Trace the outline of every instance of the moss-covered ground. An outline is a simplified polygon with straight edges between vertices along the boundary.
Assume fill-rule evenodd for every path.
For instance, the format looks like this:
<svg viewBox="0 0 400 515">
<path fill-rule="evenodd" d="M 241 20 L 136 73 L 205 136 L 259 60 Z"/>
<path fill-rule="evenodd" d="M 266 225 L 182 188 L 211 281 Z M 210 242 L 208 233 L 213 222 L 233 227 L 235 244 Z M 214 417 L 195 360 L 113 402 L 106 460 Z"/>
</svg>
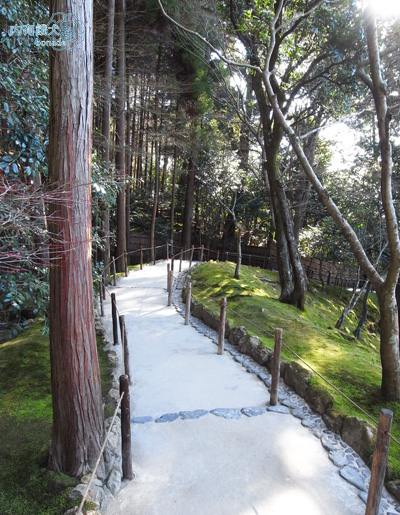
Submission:
<svg viewBox="0 0 400 515">
<path fill-rule="evenodd" d="M 68 508 L 67 495 L 69 489 L 56 493 L 53 484 L 54 476 L 46 471 L 47 452 L 50 444 L 52 417 L 52 407 L 50 377 L 49 339 L 47 334 L 43 334 L 43 323 L 37 322 L 29 325 L 17 338 L 0 344 L 0 515 L 50 515 L 61 514 Z M 110 378 L 106 357 L 101 345 L 98 346 L 103 389 L 106 390 Z M 65 477 L 62 482 L 67 486 L 69 478 Z"/>
<path fill-rule="evenodd" d="M 219 299 L 225 295 L 228 299 L 228 308 L 227 317 L 235 326 L 244 325 L 250 334 L 257 335 L 266 347 L 273 348 L 275 328 L 283 328 L 283 342 L 299 355 L 336 386 L 374 417 L 379 418 L 380 407 L 386 407 L 394 412 L 394 417 L 392 434 L 400 440 L 400 402 L 383 402 L 380 393 L 381 370 L 379 351 L 379 314 L 375 294 L 371 295 L 369 301 L 369 318 L 363 329 L 360 340 L 354 339 L 353 332 L 357 325 L 360 307 L 350 314 L 340 330 L 335 329 L 335 324 L 350 295 L 348 291 L 342 290 L 338 287 L 330 286 L 323 292 L 320 283 L 311 281 L 311 291 L 307 293 L 306 307 L 303 312 L 278 301 L 280 290 L 277 273 L 254 267 L 242 266 L 240 280 L 233 279 L 235 264 L 228 262 L 208 262 L 194 269 L 192 276 L 194 297 L 215 313 L 219 313 Z M 372 422 L 324 382 L 315 376 L 312 381 L 331 392 L 334 400 L 333 410 L 337 414 L 360 417 Z M 392 441 L 390 448 L 389 464 L 387 478 L 400 478 L 400 447 Z M 296 360 L 293 354 L 283 348 L 282 354 L 284 358 Z"/>
</svg>

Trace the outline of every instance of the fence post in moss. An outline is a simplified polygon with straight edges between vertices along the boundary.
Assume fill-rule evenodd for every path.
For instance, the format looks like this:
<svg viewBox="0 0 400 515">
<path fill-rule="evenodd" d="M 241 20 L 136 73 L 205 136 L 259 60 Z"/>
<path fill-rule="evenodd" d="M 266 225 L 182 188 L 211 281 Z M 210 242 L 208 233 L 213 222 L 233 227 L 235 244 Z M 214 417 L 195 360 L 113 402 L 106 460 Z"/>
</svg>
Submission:
<svg viewBox="0 0 400 515">
<path fill-rule="evenodd" d="M 190 257 L 189 268 L 191 268 L 193 259 L 194 249 L 194 245 L 192 245 L 191 248 Z"/>
<path fill-rule="evenodd" d="M 140 252 L 140 270 L 144 269 L 143 268 L 143 250 L 141 245 Z"/>
<path fill-rule="evenodd" d="M 276 329 L 275 340 L 274 352 L 272 370 L 271 388 L 270 401 L 270 405 L 275 406 L 278 400 L 278 391 L 280 375 L 280 363 L 282 340 L 282 328 Z"/>
<path fill-rule="evenodd" d="M 203 262 L 204 250 L 204 245 L 201 246 L 200 260 L 201 264 Z"/>
<path fill-rule="evenodd" d="M 226 261 L 229 261 L 229 254 L 230 253 L 226 252 Z"/>
<path fill-rule="evenodd" d="M 118 340 L 118 322 L 117 315 L 116 298 L 115 293 L 112 293 L 111 296 L 112 313 L 113 331 L 113 342 L 115 346 L 119 343 Z"/>
<path fill-rule="evenodd" d="M 122 456 L 122 464 L 123 478 L 129 480 L 133 479 L 131 443 L 131 434 L 130 411 L 129 377 L 125 374 L 120 376 L 120 395 L 124 394 L 121 404 L 121 434 Z"/>
<path fill-rule="evenodd" d="M 218 355 L 222 355 L 224 351 L 225 328 L 226 317 L 227 305 L 227 299 L 228 298 L 224 297 L 220 299 L 220 316 L 219 327 L 218 350 Z"/>
<path fill-rule="evenodd" d="M 217 254 L 217 259 L 215 260 L 219 261 L 219 256 L 220 252 L 218 249 Z"/>
<path fill-rule="evenodd" d="M 185 319 L 185 325 L 188 325 L 189 321 L 190 314 L 191 298 L 191 280 L 189 280 L 187 285 L 186 300 Z"/>
<path fill-rule="evenodd" d="M 180 261 L 179 268 L 179 272 L 181 272 L 182 268 L 183 251 L 183 250 L 184 249 L 181 249 L 180 254 Z"/>
<path fill-rule="evenodd" d="M 115 258 L 113 258 L 112 267 L 113 265 L 113 286 L 116 286 L 116 269 Z"/>
<path fill-rule="evenodd" d="M 365 515 L 378 515 L 379 511 L 387 465 L 388 456 L 389 450 L 390 436 L 389 436 L 392 424 L 393 415 L 392 411 L 385 409 L 381 409 L 380 413 L 379 422 L 374 451 L 371 472 L 370 486 L 369 487 Z"/>
</svg>

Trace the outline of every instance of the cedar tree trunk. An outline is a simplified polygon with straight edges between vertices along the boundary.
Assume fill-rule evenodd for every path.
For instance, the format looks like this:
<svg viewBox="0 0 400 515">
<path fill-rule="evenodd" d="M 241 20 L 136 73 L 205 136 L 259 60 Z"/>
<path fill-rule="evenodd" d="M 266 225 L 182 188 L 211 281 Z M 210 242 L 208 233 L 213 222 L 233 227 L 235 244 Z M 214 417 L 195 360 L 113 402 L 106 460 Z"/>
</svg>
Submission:
<svg viewBox="0 0 400 515">
<path fill-rule="evenodd" d="M 49 457 L 49 468 L 74 476 L 80 476 L 94 466 L 101 447 L 103 432 L 103 414 L 101 388 L 95 335 L 91 257 L 91 166 L 93 71 L 92 36 L 93 21 L 92 2 L 88 1 L 81 2 L 52 0 L 51 13 L 65 12 L 73 14 L 85 24 L 84 41 L 71 50 L 51 51 L 50 64 L 50 118 L 49 173 L 51 185 L 65 200 L 51 205 L 49 211 L 49 229 L 55 240 L 52 251 L 53 265 L 50 270 L 50 294 L 49 311 L 51 372 L 53 407 L 53 419 L 52 440 Z"/>
</svg>

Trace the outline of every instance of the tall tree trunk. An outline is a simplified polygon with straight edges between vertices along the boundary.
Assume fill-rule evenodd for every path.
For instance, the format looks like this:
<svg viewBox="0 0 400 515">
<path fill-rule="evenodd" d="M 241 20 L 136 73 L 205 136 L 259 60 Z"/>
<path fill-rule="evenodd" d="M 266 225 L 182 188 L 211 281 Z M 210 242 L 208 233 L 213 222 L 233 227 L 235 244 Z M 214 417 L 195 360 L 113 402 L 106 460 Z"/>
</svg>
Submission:
<svg viewBox="0 0 400 515">
<path fill-rule="evenodd" d="M 296 242 L 298 246 L 300 232 L 303 227 L 306 212 L 311 190 L 311 184 L 305 174 L 301 173 L 295 189 L 293 207 L 294 212 L 293 223 L 293 230 Z M 312 166 L 314 166 L 315 154 L 318 137 L 318 131 L 314 131 L 307 139 L 304 146 L 304 150 L 307 157 Z M 318 125 L 320 121 L 320 117 L 317 117 L 316 124 Z"/>
<path fill-rule="evenodd" d="M 270 191 L 270 196 L 276 227 L 276 234 L 278 257 L 278 266 L 281 289 L 280 301 L 292 304 L 300 309 L 304 309 L 305 297 L 307 286 L 307 282 L 301 262 L 293 229 L 293 225 L 285 192 L 279 178 L 278 154 L 283 136 L 283 131 L 275 119 L 273 125 L 268 115 L 268 106 L 265 92 L 263 88 L 260 75 L 258 73 L 253 76 L 252 84 L 260 110 L 266 159 L 265 168 L 267 172 Z"/>
<path fill-rule="evenodd" d="M 170 236 L 171 254 L 174 255 L 174 228 L 175 206 L 176 182 L 177 167 L 177 163 L 178 149 L 175 142 L 174 149 L 174 160 L 173 164 L 172 183 L 171 199 L 170 216 Z"/>
<path fill-rule="evenodd" d="M 50 51 L 50 129 L 49 152 L 49 177 L 52 187 L 65 197 L 65 201 L 51 205 L 49 211 L 49 230 L 56 240 L 52 249 L 54 264 L 50 269 L 50 299 L 49 306 L 50 346 L 53 416 L 52 440 L 49 456 L 49 468 L 74 476 L 80 476 L 93 467 L 100 452 L 103 434 L 103 413 L 100 378 L 95 335 L 91 257 L 91 170 L 93 71 L 92 32 L 93 22 L 92 1 L 78 2 L 62 0 L 51 0 L 51 14 L 63 12 L 75 15 L 83 24 L 85 31 L 83 41 L 72 50 Z"/>
<path fill-rule="evenodd" d="M 117 62 L 117 76 L 118 74 L 116 97 L 116 146 L 115 159 L 116 169 L 118 176 L 120 189 L 117 198 L 117 233 L 116 238 L 117 242 L 116 251 L 116 266 L 117 272 L 124 272 L 124 254 L 127 250 L 126 231 L 126 200 L 125 177 L 125 153 L 124 149 L 125 139 L 125 0 L 117 0 L 117 14 L 116 18 L 117 22 L 118 39 Z"/>
<path fill-rule="evenodd" d="M 372 290 L 372 286 L 370 282 L 368 282 L 368 284 L 366 288 L 363 300 L 363 306 L 361 315 L 356 329 L 354 332 L 356 339 L 360 339 L 360 336 L 362 328 L 367 320 L 368 310 L 368 299 L 370 294 Z"/>
<path fill-rule="evenodd" d="M 155 166 L 154 195 L 152 214 L 150 229 L 150 237 L 151 259 L 154 262 L 156 258 L 155 251 L 155 229 L 158 205 L 159 198 L 160 170 L 160 144 L 158 130 L 159 102 L 159 98 L 158 87 L 162 50 L 161 44 L 159 44 L 157 65 L 156 70 L 156 89 L 154 111 L 153 117 L 154 131 L 154 144 Z"/>
<path fill-rule="evenodd" d="M 105 64 L 104 75 L 104 99 L 102 121 L 103 151 L 103 167 L 108 170 L 110 169 L 110 122 L 111 100 L 111 89 L 112 71 L 113 49 L 114 28 L 115 6 L 115 0 L 108 0 L 108 6 L 107 29 L 107 40 Z M 110 217 L 108 205 L 103 204 L 102 211 L 102 220 L 103 226 L 102 237 L 104 249 L 102 255 L 103 264 L 106 277 L 110 277 Z"/>
<path fill-rule="evenodd" d="M 130 120 L 131 116 L 130 101 L 130 81 L 128 76 L 126 83 L 126 117 L 125 140 L 125 173 L 126 181 L 125 218 L 126 234 L 126 249 L 129 250 L 130 234 L 130 200 L 132 180 L 132 176 L 131 159 L 132 155 L 131 136 L 131 125 Z"/>
<path fill-rule="evenodd" d="M 182 234 L 182 247 L 185 249 L 189 249 L 191 245 L 192 219 L 193 215 L 194 197 L 194 191 L 195 177 L 196 173 L 193 154 L 189 159 L 188 166 L 187 180 L 185 201 L 184 214 Z"/>
<path fill-rule="evenodd" d="M 240 272 L 242 260 L 242 255 L 241 246 L 242 240 L 241 236 L 242 232 L 242 228 L 241 224 L 236 222 L 235 224 L 237 233 L 236 236 L 237 258 L 234 276 L 235 280 L 240 278 Z"/>
</svg>

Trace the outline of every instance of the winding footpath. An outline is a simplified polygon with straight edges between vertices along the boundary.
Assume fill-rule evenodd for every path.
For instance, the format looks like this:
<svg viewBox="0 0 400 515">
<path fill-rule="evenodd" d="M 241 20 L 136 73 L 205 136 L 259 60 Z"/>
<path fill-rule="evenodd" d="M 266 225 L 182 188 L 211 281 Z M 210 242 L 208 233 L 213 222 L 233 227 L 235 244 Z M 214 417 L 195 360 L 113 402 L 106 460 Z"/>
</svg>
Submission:
<svg viewBox="0 0 400 515">
<path fill-rule="evenodd" d="M 136 477 L 123 488 L 103 513 L 107 515 L 327 515 L 364 515 L 369 471 L 355 452 L 324 427 L 323 423 L 294 392 L 284 385 L 280 387 L 280 404 L 275 407 L 268 406 L 270 373 L 228 345 L 223 356 L 217 356 L 216 333 L 194 318 L 191 325 L 185 327 L 179 290 L 174 293 L 174 306 L 167 307 L 166 278 L 166 261 L 130 274 L 111 289 L 116 295 L 119 313 L 125 315 L 130 353 L 130 363 L 133 382 L 130 392 L 131 400 L 133 469 Z M 399 514 L 400 510 L 386 493 L 381 505 L 381 514 Z M 111 306 L 107 302 L 104 326 L 112 341 Z"/>
</svg>

